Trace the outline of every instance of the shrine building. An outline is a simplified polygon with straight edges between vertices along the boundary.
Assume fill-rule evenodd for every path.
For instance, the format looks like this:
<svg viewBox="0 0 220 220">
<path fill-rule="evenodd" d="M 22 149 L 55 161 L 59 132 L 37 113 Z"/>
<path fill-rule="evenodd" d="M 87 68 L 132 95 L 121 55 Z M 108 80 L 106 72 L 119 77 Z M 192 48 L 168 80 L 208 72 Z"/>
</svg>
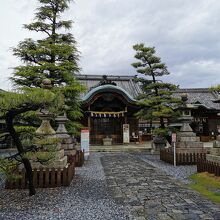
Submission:
<svg viewBox="0 0 220 220">
<path fill-rule="evenodd" d="M 141 136 L 141 141 L 151 140 L 152 133 L 152 129 L 159 127 L 159 121 L 152 121 L 139 120 L 135 117 L 135 113 L 141 108 L 137 104 L 137 96 L 142 92 L 140 83 L 135 80 L 136 76 L 112 75 L 105 76 L 99 75 L 78 75 L 77 77 L 81 84 L 85 86 L 86 90 L 81 96 L 83 113 L 84 111 L 84 116 L 81 122 L 84 126 L 90 130 L 90 143 L 94 145 L 102 145 L 104 139 L 111 139 L 111 144 L 117 144 L 128 143 L 132 141 L 140 141 L 140 134 Z M 220 97 L 218 93 L 205 88 L 199 89 L 179 89 L 175 91 L 174 96 L 179 98 L 183 94 L 187 94 L 188 99 L 187 102 L 190 107 L 191 105 L 191 113 L 193 118 L 191 126 L 196 133 L 200 137 L 202 141 L 208 141 L 216 136 L 220 130 L 220 118 L 218 114 L 220 111 L 220 104 L 213 102 Z M 182 125 L 178 123 L 168 123 L 167 126 L 174 126 L 179 127 Z"/>
</svg>

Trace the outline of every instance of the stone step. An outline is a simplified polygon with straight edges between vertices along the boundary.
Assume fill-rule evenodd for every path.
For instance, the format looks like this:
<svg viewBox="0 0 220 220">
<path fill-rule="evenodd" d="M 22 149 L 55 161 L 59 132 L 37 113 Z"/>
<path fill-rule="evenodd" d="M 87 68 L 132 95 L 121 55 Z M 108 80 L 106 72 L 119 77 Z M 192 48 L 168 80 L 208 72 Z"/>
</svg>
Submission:
<svg viewBox="0 0 220 220">
<path fill-rule="evenodd" d="M 93 152 L 118 152 L 135 151 L 149 151 L 151 150 L 151 146 L 147 145 L 148 146 L 144 145 L 125 145 L 127 146 L 123 145 L 114 145 L 112 146 L 90 146 L 90 151 Z"/>
</svg>

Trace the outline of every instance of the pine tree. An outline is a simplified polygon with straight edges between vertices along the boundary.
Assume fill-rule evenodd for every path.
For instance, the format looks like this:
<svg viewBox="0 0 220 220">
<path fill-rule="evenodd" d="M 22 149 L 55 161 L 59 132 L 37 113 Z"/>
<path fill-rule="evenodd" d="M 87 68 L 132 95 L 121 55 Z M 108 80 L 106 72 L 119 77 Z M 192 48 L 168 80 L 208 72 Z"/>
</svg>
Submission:
<svg viewBox="0 0 220 220">
<path fill-rule="evenodd" d="M 0 93 L 0 120 L 5 120 L 6 127 L 4 131 L 3 129 L 0 134 L 0 139 L 3 138 L 9 134 L 13 140 L 18 152 L 14 155 L 7 157 L 0 157 L 0 172 L 2 172 L 8 177 L 15 177 L 18 165 L 23 164 L 26 171 L 27 176 L 29 185 L 29 196 L 35 195 L 36 192 L 33 183 L 33 178 L 32 169 L 30 161 L 31 157 L 30 156 L 34 155 L 34 158 L 38 158 L 40 163 L 41 152 L 37 152 L 38 148 L 33 142 L 33 138 L 35 133 L 36 132 L 31 130 L 29 126 L 26 122 L 22 115 L 31 111 L 36 113 L 37 110 L 42 109 L 47 106 L 51 113 L 56 113 L 62 107 L 63 103 L 63 96 L 60 92 L 55 93 L 44 89 L 38 88 L 25 88 L 27 89 L 22 89 L 20 93 L 8 92 L 4 92 Z M 48 151 L 48 155 L 43 155 L 44 162 L 53 158 L 52 154 L 54 153 Z M 21 118 L 24 125 L 26 124 L 26 126 L 15 125 L 20 122 Z M 25 145 L 24 141 L 29 139 L 29 142 L 27 146 Z"/>
<path fill-rule="evenodd" d="M 51 113 L 57 113 L 63 111 L 67 111 L 68 117 L 73 121 L 81 115 L 79 103 L 79 94 L 82 90 L 81 86 L 74 76 L 80 71 L 77 63 L 79 58 L 79 53 L 76 47 L 76 43 L 71 33 L 66 32 L 71 28 L 72 21 L 67 21 L 61 20 L 61 14 L 66 11 L 71 0 L 39 0 L 40 5 L 35 15 L 35 21 L 24 26 L 27 30 L 39 32 L 45 34 L 45 38 L 37 40 L 29 38 L 19 43 L 17 47 L 13 49 L 13 53 L 23 62 L 22 65 L 15 67 L 12 80 L 17 89 L 22 92 L 17 93 L 9 92 L 0 94 L 0 119 L 4 119 L 6 123 L 6 130 L 1 132 L 0 138 L 10 134 L 19 153 L 9 158 L 0 158 L 0 169 L 9 173 L 18 165 L 16 161 L 24 164 L 29 182 L 29 189 L 30 195 L 35 195 L 35 190 L 33 185 L 32 170 L 29 156 L 31 151 L 35 149 L 33 142 L 29 142 L 28 147 L 26 147 L 24 141 L 33 138 L 35 129 L 32 125 L 36 126 L 39 121 L 35 118 L 33 121 L 33 117 L 36 113 L 36 110 L 41 109 L 46 105 Z M 46 91 L 40 87 L 43 80 L 47 78 L 52 82 L 53 88 L 51 91 Z M 69 127 L 73 130 L 75 123 L 70 123 Z M 46 155 L 38 155 L 38 158 L 44 158 Z"/>
<path fill-rule="evenodd" d="M 148 119 L 153 120 L 160 119 L 160 128 L 163 129 L 165 128 L 165 124 L 164 119 L 168 119 L 174 117 L 178 114 L 176 110 L 181 101 L 179 99 L 172 97 L 172 93 L 177 89 L 177 86 L 169 83 L 165 83 L 157 79 L 159 77 L 170 74 L 165 63 L 162 63 L 160 58 L 155 55 L 156 52 L 154 47 L 147 47 L 143 44 L 137 44 L 132 47 L 136 51 L 135 58 L 139 60 L 138 62 L 132 64 L 133 67 L 136 68 L 137 72 L 145 76 L 137 79 L 142 83 L 142 88 L 143 94 L 140 94 L 140 99 L 138 103 L 142 108 L 137 114 L 137 116 L 144 119 Z"/>
<path fill-rule="evenodd" d="M 79 53 L 76 47 L 76 42 L 72 34 L 68 32 L 72 26 L 72 20 L 62 20 L 61 16 L 69 7 L 70 0 L 39 0 L 40 6 L 37 10 L 34 21 L 32 23 L 24 25 L 24 28 L 30 31 L 38 32 L 46 36 L 44 39 L 35 40 L 29 38 L 19 43 L 17 47 L 13 49 L 13 54 L 19 58 L 23 63 L 22 65 L 15 67 L 12 79 L 16 87 L 40 87 L 42 80 L 46 78 L 50 79 L 54 87 L 59 87 L 64 92 L 66 109 L 69 119 L 73 122 L 67 127 L 71 127 L 73 132 L 75 124 L 73 121 L 81 116 L 79 104 L 79 95 L 82 90 L 82 87 L 76 79 L 75 74 L 79 72 L 78 62 L 79 58 Z"/>
</svg>

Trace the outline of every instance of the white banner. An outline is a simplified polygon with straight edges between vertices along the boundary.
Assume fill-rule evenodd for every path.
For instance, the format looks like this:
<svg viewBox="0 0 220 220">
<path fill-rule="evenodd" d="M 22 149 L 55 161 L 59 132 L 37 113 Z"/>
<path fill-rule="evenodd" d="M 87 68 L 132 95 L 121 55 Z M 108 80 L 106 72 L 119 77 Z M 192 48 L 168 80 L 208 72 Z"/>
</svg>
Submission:
<svg viewBox="0 0 220 220">
<path fill-rule="evenodd" d="M 130 141 L 130 135 L 129 128 L 129 124 L 123 124 L 123 143 L 129 143 Z"/>
<path fill-rule="evenodd" d="M 84 129 L 82 130 L 81 131 L 81 150 L 84 150 L 85 155 L 85 159 L 87 160 L 89 155 L 89 150 L 90 152 L 89 147 L 89 131 L 88 129 Z"/>
</svg>

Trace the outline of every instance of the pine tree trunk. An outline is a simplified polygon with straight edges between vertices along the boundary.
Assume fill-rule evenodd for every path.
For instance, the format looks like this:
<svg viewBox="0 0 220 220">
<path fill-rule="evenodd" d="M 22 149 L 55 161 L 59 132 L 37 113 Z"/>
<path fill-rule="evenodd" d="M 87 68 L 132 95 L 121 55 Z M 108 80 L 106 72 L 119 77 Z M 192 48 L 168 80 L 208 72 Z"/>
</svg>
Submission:
<svg viewBox="0 0 220 220">
<path fill-rule="evenodd" d="M 24 150 L 18 134 L 16 132 L 13 125 L 13 121 L 16 113 L 10 112 L 6 115 L 6 123 L 7 129 L 11 136 L 15 144 L 20 155 L 24 154 Z M 29 189 L 29 195 L 31 196 L 36 194 L 35 188 L 33 182 L 33 176 L 31 164 L 28 158 L 22 158 L 22 161 L 24 165 L 28 179 Z"/>
<path fill-rule="evenodd" d="M 28 179 L 29 195 L 30 196 L 32 196 L 36 194 L 36 192 L 33 181 L 33 174 L 31 165 L 30 161 L 26 158 L 23 158 L 22 161 L 24 165 Z"/>
<path fill-rule="evenodd" d="M 161 128 L 165 128 L 165 125 L 163 117 L 160 117 L 160 126 Z"/>
</svg>

